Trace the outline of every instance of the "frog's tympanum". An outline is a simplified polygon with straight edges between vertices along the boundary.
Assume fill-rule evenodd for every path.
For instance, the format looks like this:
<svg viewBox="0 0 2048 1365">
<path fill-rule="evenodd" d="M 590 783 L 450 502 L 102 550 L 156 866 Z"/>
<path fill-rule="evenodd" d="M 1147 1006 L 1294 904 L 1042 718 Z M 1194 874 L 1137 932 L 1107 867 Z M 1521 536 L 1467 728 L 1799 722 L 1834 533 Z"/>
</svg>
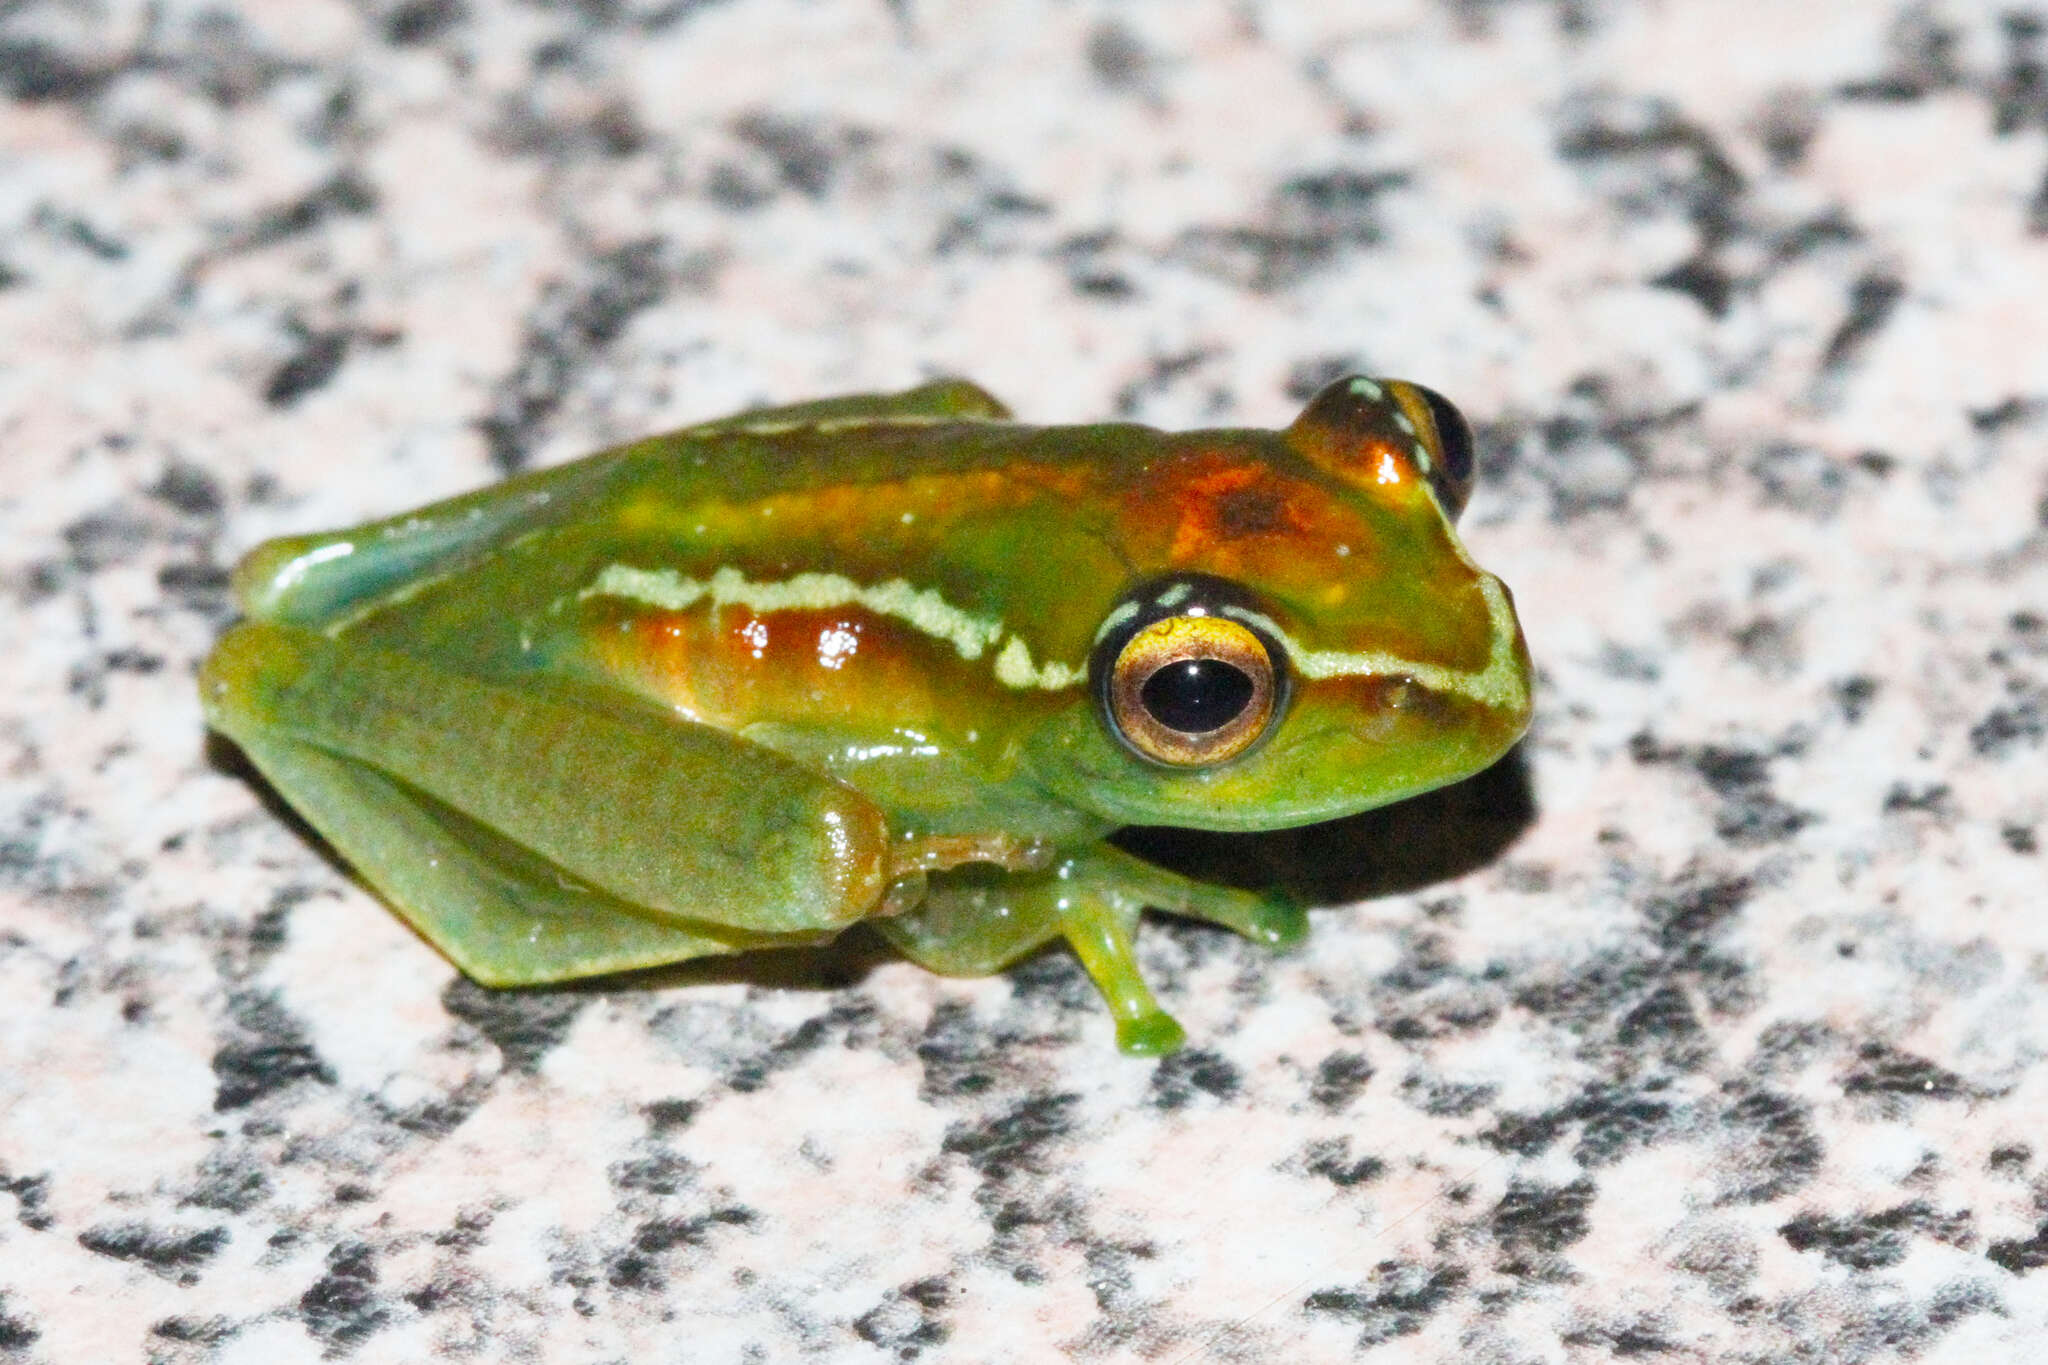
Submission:
<svg viewBox="0 0 2048 1365">
<path fill-rule="evenodd" d="M 524 986 L 772 946 L 814 944 L 862 921 L 932 971 L 984 975 L 1063 937 L 1107 998 L 1124 1052 L 1164 1053 L 1184 1037 L 1140 979 L 1132 944 L 1144 906 L 1200 918 L 1276 946 L 1304 933 L 1304 910 L 1285 896 L 1200 885 L 1104 842 L 1125 824 L 1250 831 L 1328 820 L 1440 786 L 1488 766 L 1521 735 L 1530 713 L 1529 660 L 1507 589 L 1470 560 L 1452 529 L 1474 473 L 1470 430 L 1442 397 L 1414 384 L 1354 377 L 1329 386 L 1288 429 L 1164 433 L 1135 424 L 1029 427 L 965 381 L 762 411 L 638 442 L 378 523 L 260 545 L 236 571 L 244 622 L 227 632 L 201 674 L 207 717 L 415 928 L 481 984 Z"/>
</svg>

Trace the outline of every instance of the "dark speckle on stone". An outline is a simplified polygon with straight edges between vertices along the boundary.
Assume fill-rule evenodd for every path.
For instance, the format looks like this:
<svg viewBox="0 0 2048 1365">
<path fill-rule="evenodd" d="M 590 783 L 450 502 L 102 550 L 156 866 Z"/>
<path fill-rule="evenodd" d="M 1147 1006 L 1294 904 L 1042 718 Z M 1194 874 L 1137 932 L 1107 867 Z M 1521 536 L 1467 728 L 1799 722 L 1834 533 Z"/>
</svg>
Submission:
<svg viewBox="0 0 2048 1365">
<path fill-rule="evenodd" d="M 609 1172 L 611 1183 L 619 1190 L 661 1195 L 674 1194 L 694 1181 L 696 1165 L 685 1158 L 669 1152 L 658 1151 L 612 1165 Z"/>
<path fill-rule="evenodd" d="M 218 565 L 202 563 L 167 564 L 157 572 L 157 584 L 178 607 L 208 616 L 226 615 L 228 593 L 231 586 L 231 575 L 227 569 Z"/>
<path fill-rule="evenodd" d="M 1828 342 L 1821 363 L 1823 372 L 1839 371 L 1849 365 L 1889 320 L 1906 291 L 1903 282 L 1889 274 L 1872 273 L 1859 278 L 1851 288 L 1848 313 Z"/>
<path fill-rule="evenodd" d="M 989 1180 L 1000 1181 L 1020 1173 L 1043 1173 L 1050 1168 L 1051 1149 L 1074 1130 L 1073 1110 L 1081 1096 L 1071 1093 L 1053 1093 L 1026 1098 L 990 1120 L 952 1125 L 943 1139 L 943 1151 L 962 1155 Z"/>
<path fill-rule="evenodd" d="M 1597 1194 L 1592 1180 L 1582 1179 L 1559 1186 L 1546 1186 L 1518 1179 L 1513 1181 L 1489 1218 L 1496 1239 L 1512 1260 L 1530 1254 L 1553 1254 L 1583 1238 L 1589 1229 L 1587 1213 Z"/>
<path fill-rule="evenodd" d="M 335 1073 L 320 1057 L 297 1023 L 272 996 L 242 991 L 229 1000 L 238 1033 L 217 1050 L 211 1062 L 218 1081 L 214 1107 L 219 1113 L 243 1108 L 306 1079 L 330 1086 L 336 1083 Z"/>
<path fill-rule="evenodd" d="M 1975 752 L 1986 757 L 2001 759 L 2025 750 L 2031 751 L 2040 747 L 2044 734 L 2048 734 L 2048 704 L 2027 700 L 2015 705 L 1997 707 L 1985 715 L 1969 732 L 1970 743 Z"/>
<path fill-rule="evenodd" d="M 976 1095 L 994 1087 L 1011 1065 L 1006 1041 L 977 1019 L 969 1006 L 960 1001 L 942 1001 L 935 1009 L 916 1050 L 924 1072 L 921 1091 L 928 1101 L 945 1103 Z"/>
<path fill-rule="evenodd" d="M 335 217 L 367 214 L 378 206 L 379 198 L 373 186 L 353 172 L 345 171 L 334 176 L 300 197 L 262 211 L 233 245 L 245 249 L 258 248 L 305 233 Z"/>
<path fill-rule="evenodd" d="M 1318 1176 L 1341 1188 L 1349 1188 L 1371 1182 L 1383 1174 L 1386 1168 L 1384 1161 L 1372 1155 L 1354 1156 L 1349 1137 L 1339 1137 L 1312 1142 L 1302 1155 L 1302 1167 L 1310 1174 Z"/>
<path fill-rule="evenodd" d="M 822 198 L 831 186 L 838 158 L 836 151 L 811 124 L 764 113 L 757 113 L 742 118 L 734 124 L 735 135 L 769 157 L 776 166 L 783 184 L 812 199 Z"/>
<path fill-rule="evenodd" d="M 1881 103 L 1912 103 L 1937 90 L 1952 88 L 1962 82 L 1957 50 L 1962 34 L 1958 29 L 1939 20 L 1934 12 L 1913 5 L 1900 10 L 1887 33 L 1888 63 L 1881 73 L 1845 82 L 1836 92 L 1844 100 Z"/>
<path fill-rule="evenodd" d="M 213 516 L 222 510 L 223 499 L 218 483 L 208 471 L 196 465 L 174 460 L 168 465 L 158 480 L 147 489 L 148 495 L 180 513 L 195 517 Z"/>
<path fill-rule="evenodd" d="M 1880 681 L 1867 675 L 1854 675 L 1834 684 L 1832 691 L 1836 703 L 1847 723 L 1854 725 L 1860 723 L 1881 689 Z"/>
<path fill-rule="evenodd" d="M 24 1351 L 35 1343 L 40 1337 L 40 1332 L 27 1318 L 8 1312 L 6 1294 L 0 1291 L 0 1350 L 9 1352 Z"/>
<path fill-rule="evenodd" d="M 264 1163 L 248 1153 L 217 1149 L 201 1163 L 197 1178 L 182 1200 L 185 1205 L 234 1213 L 244 1213 L 258 1206 L 268 1196 L 271 1187 Z"/>
<path fill-rule="evenodd" d="M 2035 414 L 2036 405 L 2017 395 L 2012 395 L 1989 407 L 1969 410 L 1968 416 L 1971 426 L 1978 433 L 1989 436 L 1994 435 L 2012 426 L 2025 423 Z"/>
<path fill-rule="evenodd" d="M 1424 1113 L 1436 1117 L 1462 1117 L 1492 1102 L 1498 1092 L 1498 1087 L 1490 1083 L 1463 1083 L 1417 1071 L 1405 1076 L 1400 1087 L 1401 1098 Z"/>
<path fill-rule="evenodd" d="M 1650 279 L 1650 285 L 1675 291 L 1693 299 L 1708 316 L 1718 319 L 1726 316 L 1734 286 L 1733 277 L 1708 260 L 1696 257 L 1687 260 Z"/>
<path fill-rule="evenodd" d="M 2029 1239 L 2003 1239 L 1992 1242 L 1987 1248 L 1986 1255 L 1992 1262 L 2017 1275 L 2048 1267 L 2048 1220 L 2044 1220 Z"/>
<path fill-rule="evenodd" d="M 1782 171 L 1799 165 L 1819 128 L 1819 120 L 1815 100 L 1797 93 L 1785 92 L 1773 97 L 1758 121 L 1758 136 L 1773 166 Z"/>
<path fill-rule="evenodd" d="M 266 403 L 274 407 L 287 407 L 327 384 L 339 369 L 349 350 L 350 336 L 345 330 L 307 332 L 302 338 L 298 349 L 272 372 L 265 384 L 263 394 Z"/>
<path fill-rule="evenodd" d="M 1839 459 L 1812 446 L 1788 442 L 1773 442 L 1766 445 L 1748 465 L 1748 471 L 1764 491 L 1766 503 L 1823 521 L 1838 514 L 1850 482 Z"/>
<path fill-rule="evenodd" d="M 1809 1106 L 1790 1096 L 1773 1091 L 1738 1088 L 1723 1115 L 1723 1139 L 1728 1146 L 1733 1171 L 1725 1196 L 1729 1202 L 1741 1204 L 1767 1203 L 1809 1184 L 1821 1170 L 1826 1150 L 1814 1129 Z"/>
<path fill-rule="evenodd" d="M 615 1288 L 656 1292 L 666 1285 L 661 1258 L 678 1248 L 704 1247 L 717 1229 L 752 1226 L 759 1218 L 752 1210 L 741 1206 L 726 1206 L 688 1217 L 666 1217 L 647 1220 L 638 1226 L 628 1247 L 610 1258 L 607 1279 Z"/>
<path fill-rule="evenodd" d="M 1335 1112 L 1344 1108 L 1363 1091 L 1375 1072 L 1373 1065 L 1363 1054 L 1352 1052 L 1337 1052 L 1327 1056 L 1318 1064 L 1310 1089 L 1310 1098 L 1324 1109 Z"/>
<path fill-rule="evenodd" d="M 887 1294 L 879 1305 L 853 1320 L 854 1333 L 870 1344 L 893 1353 L 899 1361 L 911 1361 L 945 1343 L 951 1331 L 942 1314 L 953 1298 L 948 1280 L 941 1275 L 915 1281 Z"/>
<path fill-rule="evenodd" d="M 766 1085 L 772 1076 L 797 1064 L 836 1037 L 850 1041 L 874 1018 L 874 1007 L 864 1000 L 846 999 L 835 1003 L 825 1014 L 807 1019 L 771 1044 L 764 1050 L 748 1057 L 733 1068 L 727 1079 L 728 1086 L 738 1093 L 749 1093 Z"/>
<path fill-rule="evenodd" d="M 1329 1314 L 1354 1323 L 1359 1327 L 1358 1349 L 1362 1351 L 1420 1331 L 1432 1316 L 1463 1289 L 1468 1277 L 1463 1267 L 1448 1263 L 1432 1266 L 1418 1262 L 1384 1261 L 1377 1265 L 1366 1280 L 1355 1287 L 1317 1289 L 1305 1298 L 1302 1306 L 1310 1313 Z"/>
<path fill-rule="evenodd" d="M 4 1166 L 0 1166 L 0 1193 L 12 1195 L 16 1202 L 16 1219 L 21 1226 L 31 1231 L 45 1231 L 54 1225 L 54 1218 L 47 1208 L 51 1181 L 47 1173 L 30 1176 L 9 1177 Z"/>
<path fill-rule="evenodd" d="M 1571 125 L 1559 139 L 1560 156 L 1594 175 L 1626 216 L 1644 217 L 1678 210 L 1701 231 L 1705 246 L 1715 245 L 1730 233 L 1736 200 L 1746 186 L 1740 170 L 1707 128 L 1681 118 L 1664 100 L 1593 100 L 1577 111 Z"/>
<path fill-rule="evenodd" d="M 1407 171 L 1370 171 L 1348 168 L 1294 175 L 1279 185 L 1263 218 L 1252 225 L 1190 228 L 1178 240 L 1172 255 L 1202 273 L 1218 276 L 1255 292 L 1272 292 L 1291 287 L 1332 264 L 1347 252 L 1379 246 L 1387 237 L 1380 200 L 1412 183 Z"/>
<path fill-rule="evenodd" d="M 1506 1114 L 1481 1135 L 1481 1140 L 1501 1150 L 1530 1157 L 1548 1150 L 1559 1137 L 1575 1128 L 1581 1134 L 1572 1154 L 1582 1166 L 1593 1168 L 1610 1164 L 1631 1152 L 1652 1144 L 1684 1126 L 1687 1116 L 1650 1084 L 1638 1086 L 1595 1082 L 1555 1109 L 1529 1114 Z"/>
<path fill-rule="evenodd" d="M 1883 800 L 1883 810 L 1888 813 L 1916 812 L 1953 819 L 1954 808 L 1952 787 L 1945 783 L 1937 783 L 1915 788 L 1901 782 L 1894 782 Z"/>
<path fill-rule="evenodd" d="M 672 1099 L 653 1102 L 645 1106 L 642 1111 L 648 1120 L 651 1136 L 663 1137 L 687 1127 L 698 1113 L 698 1105 L 695 1101 Z"/>
<path fill-rule="evenodd" d="M 56 46 L 36 38 L 0 38 L 0 90 L 9 99 L 29 104 L 82 98 L 96 93 L 113 73 L 81 63 Z"/>
<path fill-rule="evenodd" d="M 466 6 L 459 0 L 406 0 L 384 16 L 383 28 L 385 39 L 397 47 L 431 43 L 467 18 Z"/>
<path fill-rule="evenodd" d="M 1150 1086 L 1152 1102 L 1161 1109 L 1172 1110 L 1187 1107 L 1199 1093 L 1220 1101 L 1228 1101 L 1238 1093 L 1242 1081 L 1237 1068 L 1220 1054 L 1206 1049 L 1190 1047 L 1167 1055 L 1155 1066 Z"/>
<path fill-rule="evenodd" d="M 2034 1155 L 2033 1148 L 2027 1143 L 2013 1143 L 1994 1148 L 1987 1158 L 1986 1169 L 1993 1173 L 2010 1178 L 2022 1178 Z"/>
<path fill-rule="evenodd" d="M 449 1012 L 479 1031 L 500 1050 L 506 1071 L 525 1075 L 535 1073 L 548 1053 L 561 1043 L 590 998 L 576 992 L 494 990 L 477 985 L 465 977 L 457 977 L 443 992 L 442 1003 Z"/>
<path fill-rule="evenodd" d="M 515 472 L 527 463 L 545 422 L 569 395 L 580 373 L 596 361 L 624 332 L 634 317 L 666 297 L 674 281 L 662 241 L 650 238 L 624 245 L 595 257 L 580 280 L 550 285 L 529 317 L 520 360 L 496 387 L 490 412 L 479 422 L 495 463 L 503 473 Z"/>
<path fill-rule="evenodd" d="M 332 1347 L 343 1351 L 356 1345 L 387 1323 L 391 1311 L 381 1304 L 376 1293 L 378 1278 L 373 1250 L 362 1242 L 343 1242 L 329 1252 L 326 1272 L 305 1291 L 297 1305 L 309 1331 Z"/>
<path fill-rule="evenodd" d="M 1793 806 L 1778 797 L 1770 783 L 1770 763 L 1777 755 L 1758 749 L 1708 744 L 1689 748 L 1665 748 L 1645 732 L 1630 739 L 1631 755 L 1642 764 L 1682 761 L 1693 767 L 1723 803 L 1716 816 L 1716 833 L 1738 848 L 1759 847 L 1787 841 L 1818 818 L 1812 813 Z"/>
<path fill-rule="evenodd" d="M 1126 27 L 1113 21 L 1106 21 L 1097 25 L 1089 35 L 1086 51 L 1088 64 L 1095 77 L 1110 89 L 1120 90 L 1143 88 L 1149 75 L 1150 61 L 1145 45 Z"/>
<path fill-rule="evenodd" d="M 299 1080 L 309 1079 L 332 1085 L 336 1076 L 310 1045 L 303 1042 L 252 1042 L 228 1044 L 215 1053 L 212 1065 L 219 1079 L 214 1108 L 222 1112 L 244 1107 Z"/>
<path fill-rule="evenodd" d="M 1859 1049 L 1857 1063 L 1843 1079 L 1842 1088 L 1846 1094 L 1894 1094 L 1917 1098 L 1944 1100 L 1971 1097 L 1977 1092 L 1958 1074 L 1925 1059 L 1873 1042 Z"/>
<path fill-rule="evenodd" d="M 198 1318 L 180 1315 L 165 1318 L 151 1324 L 150 1335 L 169 1341 L 209 1346 L 216 1345 L 228 1339 L 233 1334 L 233 1326 L 225 1316 Z"/>
<path fill-rule="evenodd" d="M 1813 1250 L 1842 1265 L 1860 1270 L 1890 1267 L 1905 1258 L 1910 1236 L 1920 1235 L 1951 1244 L 1961 1244 L 1969 1238 L 1972 1222 L 1969 1212 L 1939 1213 L 1924 1201 L 1915 1200 L 1876 1213 L 1839 1217 L 1810 1212 L 1802 1213 L 1781 1226 L 1778 1234 L 1796 1251 Z"/>
<path fill-rule="evenodd" d="M 129 510 L 116 508 L 80 517 L 63 527 L 62 535 L 69 549 L 73 565 L 81 571 L 90 572 L 124 562 L 134 557 L 152 539 L 154 532 L 150 523 Z"/>
<path fill-rule="evenodd" d="M 161 1275 L 182 1279 L 192 1276 L 196 1270 L 214 1257 L 230 1241 L 227 1228 L 216 1226 L 194 1231 L 168 1231 L 133 1222 L 91 1227 L 78 1235 L 78 1243 L 88 1250 L 118 1260 L 136 1262 Z"/>
</svg>

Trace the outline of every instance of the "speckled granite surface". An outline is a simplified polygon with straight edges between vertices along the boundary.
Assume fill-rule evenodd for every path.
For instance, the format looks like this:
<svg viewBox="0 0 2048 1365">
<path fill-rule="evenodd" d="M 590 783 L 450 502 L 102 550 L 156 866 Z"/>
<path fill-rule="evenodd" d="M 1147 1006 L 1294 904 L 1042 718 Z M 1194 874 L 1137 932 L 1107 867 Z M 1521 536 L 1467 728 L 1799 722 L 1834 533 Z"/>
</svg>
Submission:
<svg viewBox="0 0 2048 1365">
<path fill-rule="evenodd" d="M 1583 1361 L 2048 1361 L 2048 13 L 2038 6 L 1738 0 L 883 5 L 862 0 L 19 1 L 0 8 L 0 1361 Z M 1507 764 L 1437 797 L 1322 831 L 1166 849 L 1193 862 L 1254 862 L 1329 903 L 1302 949 L 1274 958 L 1209 928 L 1153 923 L 1143 960 L 1195 1045 L 1161 1065 L 1121 1059 L 1086 980 L 1063 954 L 988 981 L 940 981 L 868 947 L 587 990 L 495 995 L 468 986 L 322 854 L 200 726 L 192 670 L 229 615 L 224 567 L 260 537 L 357 520 L 626 437 L 750 404 L 969 373 L 1035 420 L 1283 423 L 1321 378 L 1355 366 L 1427 380 L 1481 423 L 1487 481 L 1465 526 L 1476 554 L 1516 587 L 1543 680 L 1536 730 Z"/>
</svg>

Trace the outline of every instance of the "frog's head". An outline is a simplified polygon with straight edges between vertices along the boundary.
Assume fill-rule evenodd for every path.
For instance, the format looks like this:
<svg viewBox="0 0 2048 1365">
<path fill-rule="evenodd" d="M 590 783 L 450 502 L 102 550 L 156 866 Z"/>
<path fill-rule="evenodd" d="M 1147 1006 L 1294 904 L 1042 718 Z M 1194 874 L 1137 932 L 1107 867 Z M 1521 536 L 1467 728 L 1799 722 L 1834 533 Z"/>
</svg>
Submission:
<svg viewBox="0 0 2048 1365">
<path fill-rule="evenodd" d="M 1088 665 L 1088 696 L 1043 727 L 1032 742 L 1032 767 L 1060 800 L 1120 822 L 1218 829 L 1276 828 L 1329 819 L 1384 804 L 1468 776 L 1496 760 L 1525 730 L 1531 703 L 1528 654 L 1507 588 L 1470 561 L 1452 527 L 1470 489 L 1474 458 L 1469 427 L 1445 399 L 1418 385 L 1353 377 L 1331 385 L 1278 437 L 1223 431 L 1170 439 L 1126 489 L 1118 521 L 1126 555 L 1138 568 L 1098 624 Z"/>
</svg>

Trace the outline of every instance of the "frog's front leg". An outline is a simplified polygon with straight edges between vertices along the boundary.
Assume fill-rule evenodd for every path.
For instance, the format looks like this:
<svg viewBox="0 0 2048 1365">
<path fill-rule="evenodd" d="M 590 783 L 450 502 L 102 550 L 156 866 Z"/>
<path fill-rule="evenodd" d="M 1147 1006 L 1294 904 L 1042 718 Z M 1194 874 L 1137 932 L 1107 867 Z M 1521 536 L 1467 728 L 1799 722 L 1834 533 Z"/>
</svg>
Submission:
<svg viewBox="0 0 2048 1365">
<path fill-rule="evenodd" d="M 979 866 L 933 875 L 924 904 L 906 914 L 874 923 L 902 953 L 937 973 L 966 976 L 991 974 L 1056 938 L 1065 938 L 1103 995 L 1115 1019 L 1119 1049 L 1130 1055 L 1157 1056 L 1178 1048 L 1185 1036 L 1181 1026 L 1160 1008 L 1137 967 L 1133 943 L 1142 909 L 1151 906 L 1212 920 L 1267 944 L 1289 943 L 1301 935 L 1302 911 L 1283 899 L 1199 884 L 1102 843 L 1063 848 L 1049 868 L 1012 873 Z"/>
</svg>

